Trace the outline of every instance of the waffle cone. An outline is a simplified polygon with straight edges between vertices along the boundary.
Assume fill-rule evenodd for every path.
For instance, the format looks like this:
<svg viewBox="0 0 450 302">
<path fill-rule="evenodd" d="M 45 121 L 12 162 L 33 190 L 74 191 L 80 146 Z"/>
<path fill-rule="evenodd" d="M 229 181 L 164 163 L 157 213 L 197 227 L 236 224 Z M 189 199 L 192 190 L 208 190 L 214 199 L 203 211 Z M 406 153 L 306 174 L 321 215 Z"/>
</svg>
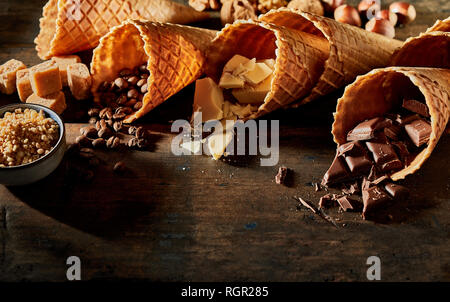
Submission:
<svg viewBox="0 0 450 302">
<path fill-rule="evenodd" d="M 309 34 L 301 33 L 282 27 L 262 22 L 240 20 L 226 26 L 216 37 L 211 44 L 208 54 L 208 60 L 206 66 L 206 75 L 218 82 L 224 66 L 236 53 L 249 58 L 266 59 L 275 58 L 275 63 L 270 92 L 266 96 L 264 102 L 257 111 L 248 116 L 244 117 L 244 120 L 257 118 L 265 114 L 286 106 L 309 93 L 321 74 L 324 62 L 328 56 L 328 44 L 325 39 Z"/>
<path fill-rule="evenodd" d="M 450 32 L 450 17 L 449 17 L 444 20 L 437 20 L 435 24 L 429 28 L 428 28 L 426 32 L 440 31 L 445 32 Z"/>
<path fill-rule="evenodd" d="M 198 12 L 192 8 L 169 0 L 49 0 L 43 9 L 43 16 L 40 20 L 40 32 L 35 41 L 37 51 L 40 58 L 45 59 L 58 55 L 70 54 L 96 47 L 101 37 L 107 33 L 113 27 L 119 25 L 127 19 L 143 19 L 152 21 L 185 24 L 209 18 L 209 14 L 204 12 Z"/>
<path fill-rule="evenodd" d="M 100 40 L 100 44 L 94 51 L 91 66 L 91 71 L 93 79 L 92 91 L 96 102 L 101 102 L 97 91 L 100 84 L 105 81 L 113 81 L 121 70 L 125 68 L 130 68 L 147 63 L 147 67 L 151 74 L 148 80 L 148 92 L 144 95 L 142 108 L 126 118 L 125 122 L 130 123 L 141 117 L 189 84 L 196 80 L 203 72 L 206 51 L 216 32 L 209 30 L 174 24 L 129 20 L 114 28 Z"/>
<path fill-rule="evenodd" d="M 347 25 L 325 17 L 319 16 L 304 12 L 295 12 L 285 8 L 270 11 L 258 18 L 262 21 L 293 29 L 298 31 L 305 32 L 324 37 L 328 40 L 330 50 L 329 55 L 322 68 L 321 76 L 315 84 L 311 92 L 305 97 L 294 102 L 292 106 L 297 107 L 318 98 L 352 82 L 357 76 L 368 72 L 374 68 L 383 67 L 389 64 L 391 57 L 395 50 L 401 47 L 402 42 L 397 40 L 387 38 L 381 35 L 364 30 L 355 26 Z"/>
<path fill-rule="evenodd" d="M 393 174 L 391 178 L 395 181 L 417 171 L 431 154 L 445 129 L 450 115 L 450 70 L 434 68 L 396 67 L 391 67 L 383 69 L 377 69 L 357 78 L 355 82 L 346 87 L 344 94 L 338 101 L 332 129 L 332 133 L 337 144 L 345 144 L 348 131 L 364 120 L 383 115 L 393 109 L 401 106 L 402 96 L 409 91 L 418 88 L 425 98 L 431 117 L 432 132 L 427 147 L 417 155 L 413 161 L 404 169 Z"/>
</svg>

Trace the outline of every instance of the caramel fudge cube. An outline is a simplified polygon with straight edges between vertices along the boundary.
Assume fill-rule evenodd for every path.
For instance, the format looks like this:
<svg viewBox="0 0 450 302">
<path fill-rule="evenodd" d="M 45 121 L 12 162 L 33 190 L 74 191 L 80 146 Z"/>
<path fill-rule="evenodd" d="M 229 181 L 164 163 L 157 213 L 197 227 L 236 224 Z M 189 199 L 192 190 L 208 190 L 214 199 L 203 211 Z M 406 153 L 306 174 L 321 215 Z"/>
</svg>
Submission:
<svg viewBox="0 0 450 302">
<path fill-rule="evenodd" d="M 92 81 L 91 76 L 87 67 L 87 66 L 81 63 L 77 63 L 68 66 L 67 69 L 68 84 L 71 92 L 75 99 L 79 100 L 83 100 L 89 98 Z"/>
<path fill-rule="evenodd" d="M 26 103 L 31 103 L 41 105 L 47 107 L 51 109 L 57 113 L 60 114 L 66 109 L 66 105 L 64 93 L 62 91 L 58 91 L 45 97 L 41 97 L 33 93 L 32 95 L 28 97 Z"/>
<path fill-rule="evenodd" d="M 16 85 L 19 97 L 22 102 L 26 102 L 27 99 L 33 92 L 31 85 L 31 83 L 29 77 L 29 69 L 22 69 L 17 72 L 16 81 Z"/>
<path fill-rule="evenodd" d="M 68 55 L 66 56 L 58 56 L 52 57 L 52 61 L 54 61 L 58 66 L 60 73 L 60 75 L 63 88 L 64 87 L 68 85 L 67 72 L 67 67 L 72 64 L 79 63 L 81 62 L 81 58 L 75 55 Z"/>
<path fill-rule="evenodd" d="M 13 59 L 8 61 L 4 64 L 0 66 L 0 92 L 7 94 L 13 94 L 16 90 L 16 72 L 22 69 L 26 69 L 26 66 L 20 61 Z"/>
<path fill-rule="evenodd" d="M 37 65 L 30 68 L 30 80 L 34 94 L 38 96 L 43 97 L 52 94 L 61 90 L 62 86 L 60 74 L 58 66 L 56 63 L 50 60 Z"/>
</svg>

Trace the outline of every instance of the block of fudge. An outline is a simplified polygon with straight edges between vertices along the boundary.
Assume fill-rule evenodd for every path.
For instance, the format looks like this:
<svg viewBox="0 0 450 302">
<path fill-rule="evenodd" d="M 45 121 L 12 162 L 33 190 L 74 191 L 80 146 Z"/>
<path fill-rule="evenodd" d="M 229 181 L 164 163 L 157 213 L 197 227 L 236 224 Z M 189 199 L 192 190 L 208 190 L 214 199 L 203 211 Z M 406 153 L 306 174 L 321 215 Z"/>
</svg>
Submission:
<svg viewBox="0 0 450 302">
<path fill-rule="evenodd" d="M 68 84 L 71 92 L 75 99 L 79 100 L 83 100 L 89 98 L 92 81 L 90 73 L 86 65 L 81 63 L 75 63 L 67 67 L 67 74 Z"/>
<path fill-rule="evenodd" d="M 13 94 L 16 90 L 16 75 L 18 71 L 22 69 L 26 69 L 26 66 L 20 61 L 12 59 L 0 66 L 0 92 L 6 94 Z"/>
<path fill-rule="evenodd" d="M 22 102 L 26 102 L 27 99 L 33 92 L 31 85 L 31 83 L 29 77 L 29 69 L 22 69 L 17 72 L 16 80 L 16 84 L 17 90 L 19 97 Z"/>
<path fill-rule="evenodd" d="M 37 65 L 30 68 L 30 80 L 33 91 L 37 96 L 44 97 L 51 94 L 55 93 L 61 90 L 62 86 L 60 74 L 58 65 L 53 61 L 49 60 Z"/>
<path fill-rule="evenodd" d="M 66 105 L 64 93 L 62 91 L 58 91 L 45 97 L 41 97 L 35 94 L 31 94 L 26 101 L 26 103 L 30 103 L 37 104 L 47 107 L 51 109 L 57 113 L 60 114 L 66 109 Z"/>
<path fill-rule="evenodd" d="M 51 59 L 53 61 L 57 64 L 60 72 L 60 75 L 63 88 L 64 87 L 68 85 L 67 71 L 67 67 L 70 65 L 77 63 L 81 63 L 81 58 L 76 55 L 67 55 L 65 56 L 56 56 Z"/>
</svg>

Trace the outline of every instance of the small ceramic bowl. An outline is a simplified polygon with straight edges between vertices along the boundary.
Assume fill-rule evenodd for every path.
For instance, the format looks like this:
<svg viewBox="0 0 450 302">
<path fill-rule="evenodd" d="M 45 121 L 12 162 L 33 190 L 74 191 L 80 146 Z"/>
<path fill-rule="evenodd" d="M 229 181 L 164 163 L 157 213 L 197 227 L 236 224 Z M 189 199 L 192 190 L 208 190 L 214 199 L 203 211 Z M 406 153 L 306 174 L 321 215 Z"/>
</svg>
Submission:
<svg viewBox="0 0 450 302">
<path fill-rule="evenodd" d="M 45 111 L 46 117 L 52 118 L 59 126 L 59 137 L 57 143 L 49 153 L 30 163 L 22 165 L 9 167 L 0 167 L 0 184 L 11 186 L 16 186 L 30 184 L 46 177 L 56 169 L 62 161 L 66 148 L 65 126 L 62 120 L 57 113 L 50 109 L 41 105 L 25 103 L 20 103 L 16 104 L 12 104 L 0 107 L 0 118 L 7 112 L 12 112 L 16 109 L 20 108 L 25 109 L 33 109 L 39 112 L 41 110 Z"/>
</svg>

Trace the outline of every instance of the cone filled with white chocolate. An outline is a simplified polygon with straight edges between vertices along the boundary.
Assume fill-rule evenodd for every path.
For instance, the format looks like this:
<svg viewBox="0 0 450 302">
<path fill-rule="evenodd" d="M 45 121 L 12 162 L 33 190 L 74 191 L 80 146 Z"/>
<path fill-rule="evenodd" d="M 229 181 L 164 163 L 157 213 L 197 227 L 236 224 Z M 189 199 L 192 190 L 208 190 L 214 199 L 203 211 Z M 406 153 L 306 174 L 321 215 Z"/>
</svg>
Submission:
<svg viewBox="0 0 450 302">
<path fill-rule="evenodd" d="M 125 119 L 124 123 L 130 123 L 139 118 L 197 79 L 202 74 L 206 59 L 205 52 L 216 32 L 210 30 L 166 23 L 148 22 L 133 20 L 128 20 L 119 26 L 115 27 L 101 39 L 98 47 L 94 50 L 91 66 L 91 71 L 93 80 L 92 91 L 95 102 L 104 106 L 123 105 L 131 101 L 134 109 Z M 139 66 L 142 70 L 140 74 L 145 77 L 135 80 L 135 75 L 131 72 L 126 75 L 120 71 L 129 70 L 137 70 Z M 118 78 L 121 73 L 123 78 Z"/>
<path fill-rule="evenodd" d="M 71 54 L 96 47 L 101 37 L 107 33 L 113 27 L 128 19 L 140 19 L 163 22 L 186 24 L 210 18 L 207 12 L 198 12 L 192 8 L 169 0 L 109 0 L 105 1 L 91 0 L 49 0 L 43 9 L 43 16 L 40 20 L 40 32 L 35 41 L 37 51 L 40 58 L 48 59 L 56 55 Z"/>
</svg>

